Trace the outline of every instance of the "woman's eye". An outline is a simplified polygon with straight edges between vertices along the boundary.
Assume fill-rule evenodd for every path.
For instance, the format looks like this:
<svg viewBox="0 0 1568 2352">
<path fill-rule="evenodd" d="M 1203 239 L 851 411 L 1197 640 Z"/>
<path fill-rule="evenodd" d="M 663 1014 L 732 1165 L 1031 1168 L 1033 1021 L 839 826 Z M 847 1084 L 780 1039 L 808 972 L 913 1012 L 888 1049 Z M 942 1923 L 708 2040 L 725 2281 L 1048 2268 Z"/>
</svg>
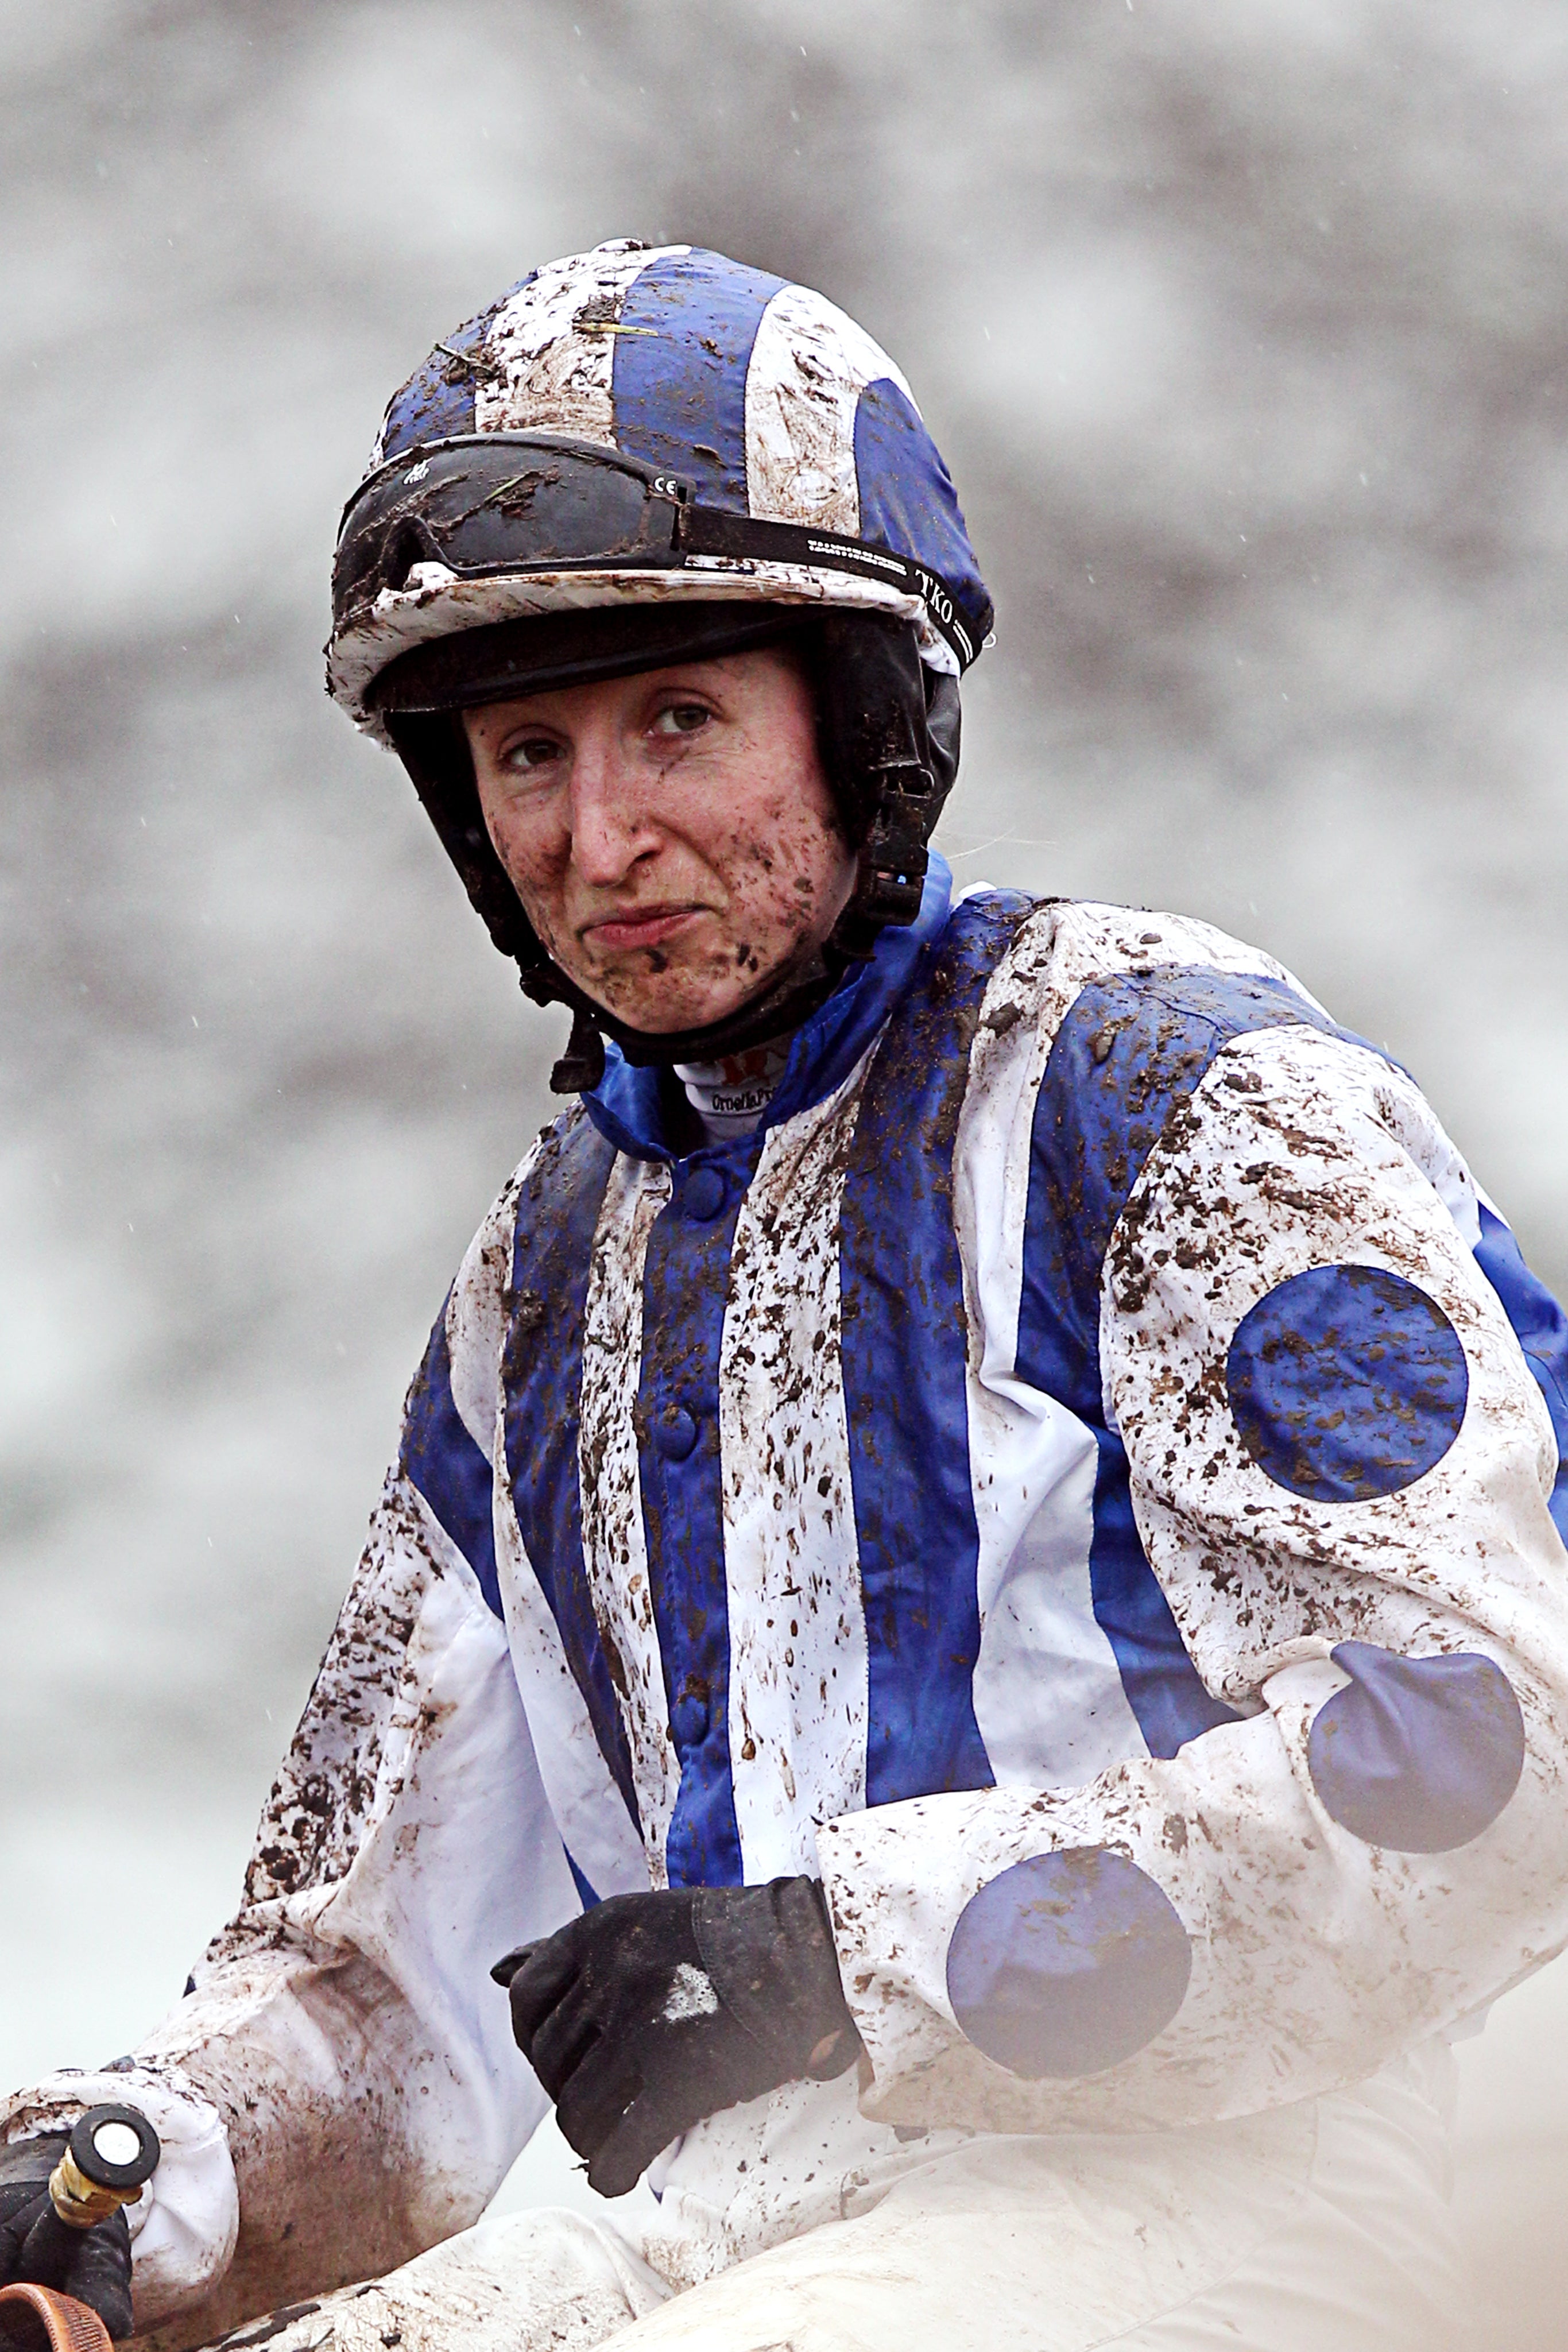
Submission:
<svg viewBox="0 0 1568 2352">
<path fill-rule="evenodd" d="M 561 756 L 561 747 L 553 739 L 540 738 L 537 739 L 523 739 L 509 747 L 504 755 L 503 765 L 515 772 L 533 772 L 550 764 Z"/>
<path fill-rule="evenodd" d="M 661 712 L 654 722 L 653 732 L 667 736 L 680 734 L 688 735 L 698 731 L 710 721 L 712 714 L 706 706 L 695 703 L 671 705 Z"/>
</svg>

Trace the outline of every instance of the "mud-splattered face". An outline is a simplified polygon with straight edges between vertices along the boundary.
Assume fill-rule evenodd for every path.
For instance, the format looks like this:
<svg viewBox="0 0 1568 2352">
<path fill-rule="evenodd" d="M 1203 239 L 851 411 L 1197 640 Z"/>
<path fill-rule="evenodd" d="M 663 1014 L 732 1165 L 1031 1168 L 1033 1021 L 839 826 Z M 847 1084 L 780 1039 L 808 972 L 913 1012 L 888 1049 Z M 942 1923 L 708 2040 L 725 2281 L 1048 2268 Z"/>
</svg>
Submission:
<svg viewBox="0 0 1568 2352">
<path fill-rule="evenodd" d="M 591 998 L 634 1029 L 659 1034 L 712 1024 L 763 992 L 793 959 L 824 940 L 851 894 L 856 860 L 838 828 L 831 791 L 818 755 L 810 688 L 791 655 L 768 647 L 497 703 L 464 714 L 484 814 L 492 842 L 548 954 Z"/>
</svg>

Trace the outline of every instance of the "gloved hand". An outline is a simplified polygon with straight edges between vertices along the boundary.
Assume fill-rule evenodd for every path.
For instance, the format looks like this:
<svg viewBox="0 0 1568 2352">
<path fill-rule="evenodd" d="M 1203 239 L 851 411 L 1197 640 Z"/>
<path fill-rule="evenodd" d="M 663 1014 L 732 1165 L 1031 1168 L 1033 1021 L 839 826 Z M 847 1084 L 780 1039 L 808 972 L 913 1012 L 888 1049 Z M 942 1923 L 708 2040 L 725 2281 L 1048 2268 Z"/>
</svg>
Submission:
<svg viewBox="0 0 1568 2352">
<path fill-rule="evenodd" d="M 49 2198 L 47 2182 L 67 2147 L 68 2134 L 52 2132 L 0 2147 L 0 2284 L 25 2282 L 58 2290 L 92 2306 L 114 2339 L 125 2338 L 132 2333 L 131 2239 L 124 2211 L 85 2230 L 72 2228 L 59 2219 Z"/>
<path fill-rule="evenodd" d="M 607 2197 L 626 2193 L 665 2145 L 710 2115 L 799 2078 L 830 2079 L 855 2062 L 861 2044 L 844 2000 L 821 1886 L 800 1875 L 750 1887 L 684 1889 L 609 1897 L 545 1940 L 507 1955 L 491 1972 L 509 1990 L 514 2034 L 556 2105 L 560 2130 L 587 2164 L 590 2185 Z"/>
</svg>

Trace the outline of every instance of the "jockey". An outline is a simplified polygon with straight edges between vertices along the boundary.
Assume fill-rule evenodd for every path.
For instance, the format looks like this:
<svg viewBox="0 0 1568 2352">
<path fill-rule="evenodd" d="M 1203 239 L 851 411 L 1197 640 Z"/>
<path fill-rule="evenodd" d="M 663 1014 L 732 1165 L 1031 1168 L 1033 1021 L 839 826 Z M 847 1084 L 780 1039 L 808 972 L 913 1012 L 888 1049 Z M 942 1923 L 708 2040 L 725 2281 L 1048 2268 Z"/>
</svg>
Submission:
<svg viewBox="0 0 1568 2352">
<path fill-rule="evenodd" d="M 329 690 L 403 765 L 476 909 L 532 999 L 570 1008 L 560 1113 L 500 1191 L 438 1315 L 360 1570 L 263 1819 L 243 1902 L 166 2021 L 109 2074 L 49 2077 L 4 2110 L 35 2174 L 93 2100 L 130 2100 L 162 2136 L 164 2159 L 131 2220 L 136 2324 L 188 2345 L 277 2306 L 273 2347 L 630 2343 L 753 2347 L 1431 2347 L 1454 2303 L 1443 2190 L 1452 2030 L 1568 1940 L 1568 1328 L 1406 1073 L 1334 1020 L 1276 961 L 1189 918 L 953 887 L 929 838 L 958 770 L 960 678 L 990 639 L 991 608 L 949 477 L 895 364 L 822 297 L 701 249 L 621 240 L 541 268 L 436 348 L 393 400 L 337 548 Z M 658 2223 L 545 2212 L 471 2228 L 549 2109 L 608 2198 L 649 2179 Z"/>
</svg>

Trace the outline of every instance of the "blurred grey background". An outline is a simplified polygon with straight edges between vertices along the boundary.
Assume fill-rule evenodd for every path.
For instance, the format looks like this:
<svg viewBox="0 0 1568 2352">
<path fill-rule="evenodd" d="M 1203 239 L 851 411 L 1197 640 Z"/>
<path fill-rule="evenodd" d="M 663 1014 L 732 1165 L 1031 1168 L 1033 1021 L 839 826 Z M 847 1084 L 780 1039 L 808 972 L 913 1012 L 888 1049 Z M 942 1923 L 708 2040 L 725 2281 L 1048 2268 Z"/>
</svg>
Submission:
<svg viewBox="0 0 1568 2352">
<path fill-rule="evenodd" d="M 462 898 L 394 763 L 353 737 L 319 686 L 333 528 L 392 390 L 431 344 L 535 262 L 619 233 L 706 243 L 827 290 L 899 357 L 951 463 L 999 606 L 998 641 L 967 691 L 966 782 L 944 838 L 959 874 L 1188 909 L 1271 947 L 1348 1023 L 1410 1064 L 1546 1277 L 1568 1289 L 1568 694 L 1563 666 L 1568 517 L 1568 18 L 1559 0 L 392 0 L 8 1 L 0 17 L 5 660 L 3 1285 L 0 2079 L 112 2055 L 160 2011 L 235 1895 L 253 1821 L 354 1561 L 409 1374 L 467 1234 L 543 1115 L 557 1024 L 526 1007 Z M 1568 1963 L 1509 1999 L 1468 2047 L 1458 2216 L 1484 2273 L 1490 2344 L 1561 2346 L 1568 2322 Z M 565 2170 L 546 2146 L 508 2193 L 555 2194 Z"/>
</svg>

